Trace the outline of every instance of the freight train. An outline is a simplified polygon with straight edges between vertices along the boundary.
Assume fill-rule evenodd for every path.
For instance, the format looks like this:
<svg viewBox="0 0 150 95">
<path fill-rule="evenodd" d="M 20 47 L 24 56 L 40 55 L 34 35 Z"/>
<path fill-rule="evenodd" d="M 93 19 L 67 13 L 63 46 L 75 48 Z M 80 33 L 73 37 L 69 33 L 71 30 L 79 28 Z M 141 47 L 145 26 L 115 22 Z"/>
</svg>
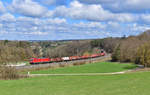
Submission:
<svg viewBox="0 0 150 95">
<path fill-rule="evenodd" d="M 32 64 L 42 64 L 46 63 L 59 62 L 68 61 L 79 60 L 91 58 L 97 58 L 95 57 L 105 56 L 105 52 L 101 51 L 101 53 L 94 54 L 90 55 L 78 56 L 62 57 L 60 58 L 31 58 L 29 63 Z"/>
</svg>

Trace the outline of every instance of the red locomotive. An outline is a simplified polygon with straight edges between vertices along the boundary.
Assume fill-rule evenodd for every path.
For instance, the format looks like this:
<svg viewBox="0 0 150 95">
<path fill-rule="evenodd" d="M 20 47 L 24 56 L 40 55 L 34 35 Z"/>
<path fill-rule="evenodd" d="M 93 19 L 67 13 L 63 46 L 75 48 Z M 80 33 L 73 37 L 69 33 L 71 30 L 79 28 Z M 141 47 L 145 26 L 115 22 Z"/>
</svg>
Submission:
<svg viewBox="0 0 150 95">
<path fill-rule="evenodd" d="M 30 64 L 34 64 L 47 63 L 51 62 L 51 59 L 49 58 L 31 58 L 30 60 Z"/>
<path fill-rule="evenodd" d="M 35 64 L 48 63 L 56 62 L 69 61 L 83 59 L 94 58 L 102 56 L 105 56 L 105 54 L 103 51 L 100 53 L 90 55 L 78 56 L 65 57 L 59 58 L 31 58 L 30 63 L 31 64 Z"/>
</svg>

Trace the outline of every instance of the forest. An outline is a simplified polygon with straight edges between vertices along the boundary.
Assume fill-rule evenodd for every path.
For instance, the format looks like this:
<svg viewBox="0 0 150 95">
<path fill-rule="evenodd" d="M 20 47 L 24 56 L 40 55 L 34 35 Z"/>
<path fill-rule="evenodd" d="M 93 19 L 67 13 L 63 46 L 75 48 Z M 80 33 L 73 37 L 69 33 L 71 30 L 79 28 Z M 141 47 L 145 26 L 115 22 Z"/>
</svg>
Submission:
<svg viewBox="0 0 150 95">
<path fill-rule="evenodd" d="M 137 64 L 141 64 L 145 66 L 145 67 L 149 67 L 150 65 L 150 30 L 148 30 L 144 32 L 139 35 L 135 36 L 124 37 L 126 36 L 119 38 L 108 38 L 96 40 L 92 41 L 92 46 L 97 47 L 103 48 L 107 53 L 111 53 L 112 55 L 112 61 L 117 62 L 115 61 L 120 62 L 131 62 Z"/>
</svg>

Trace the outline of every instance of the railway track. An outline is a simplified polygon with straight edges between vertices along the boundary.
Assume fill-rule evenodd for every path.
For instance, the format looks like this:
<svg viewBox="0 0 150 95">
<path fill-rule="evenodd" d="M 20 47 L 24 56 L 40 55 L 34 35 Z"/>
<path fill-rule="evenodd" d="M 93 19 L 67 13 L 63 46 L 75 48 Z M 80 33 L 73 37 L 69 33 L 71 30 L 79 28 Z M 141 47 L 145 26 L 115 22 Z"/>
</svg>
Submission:
<svg viewBox="0 0 150 95">
<path fill-rule="evenodd" d="M 44 64 L 28 65 L 22 66 L 14 66 L 14 68 L 18 69 L 16 70 L 28 69 L 32 69 L 45 68 L 53 66 L 56 66 L 62 64 L 71 64 L 79 62 L 87 62 L 91 63 L 96 62 L 107 58 L 111 58 L 109 57 L 112 55 L 108 54 L 107 55 L 99 57 L 86 59 L 78 60 L 63 62 L 57 62 L 56 64 L 56 62 Z"/>
</svg>

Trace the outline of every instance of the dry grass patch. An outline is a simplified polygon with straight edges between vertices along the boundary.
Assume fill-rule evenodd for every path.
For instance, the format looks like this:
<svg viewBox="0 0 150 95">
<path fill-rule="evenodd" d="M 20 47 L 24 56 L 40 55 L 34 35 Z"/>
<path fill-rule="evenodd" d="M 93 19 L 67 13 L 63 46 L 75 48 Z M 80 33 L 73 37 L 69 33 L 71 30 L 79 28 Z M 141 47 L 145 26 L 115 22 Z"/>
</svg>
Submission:
<svg viewBox="0 0 150 95">
<path fill-rule="evenodd" d="M 83 65 L 88 63 L 85 62 L 77 62 L 73 63 L 74 66 L 79 65 Z"/>
</svg>

